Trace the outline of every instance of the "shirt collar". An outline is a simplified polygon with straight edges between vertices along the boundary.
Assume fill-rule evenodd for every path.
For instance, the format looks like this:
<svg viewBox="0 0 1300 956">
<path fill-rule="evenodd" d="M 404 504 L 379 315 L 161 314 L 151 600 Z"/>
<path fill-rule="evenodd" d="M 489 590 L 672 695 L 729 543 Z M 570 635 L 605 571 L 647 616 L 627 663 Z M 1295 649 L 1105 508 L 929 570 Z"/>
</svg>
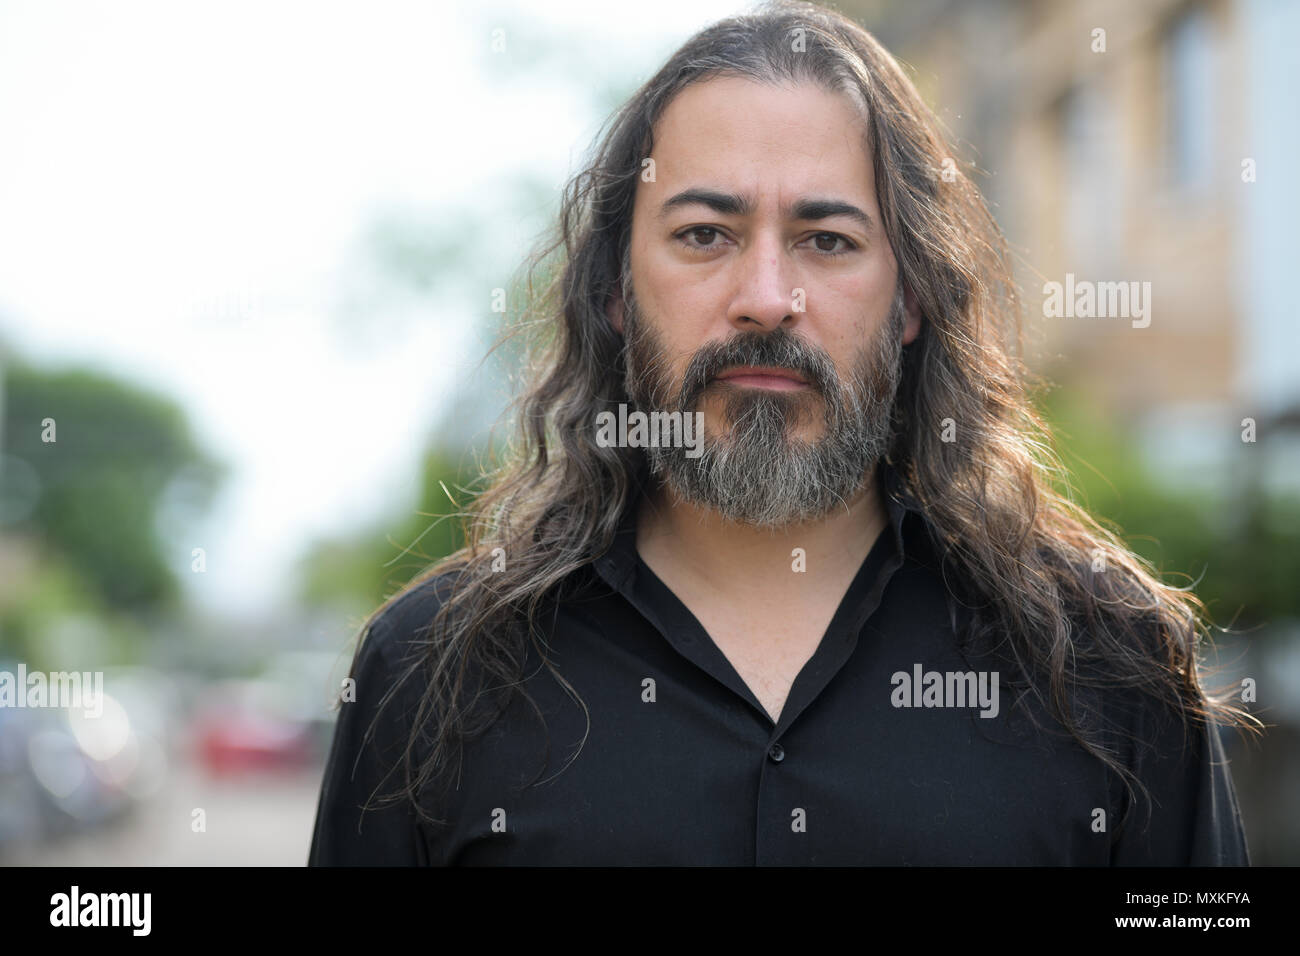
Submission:
<svg viewBox="0 0 1300 956">
<path fill-rule="evenodd" d="M 619 591 L 623 591 L 636 566 L 639 557 L 635 544 L 637 517 L 640 505 L 650 484 L 648 465 L 644 461 L 636 474 L 611 547 L 593 563 L 595 570 L 607 584 Z M 923 524 L 923 512 L 906 488 L 896 466 L 887 456 L 879 461 L 876 473 L 876 479 L 884 501 L 890 529 L 900 563 L 907 555 L 905 544 L 911 541 L 914 551 L 925 535 L 914 536 L 907 533 L 912 525 Z"/>
</svg>

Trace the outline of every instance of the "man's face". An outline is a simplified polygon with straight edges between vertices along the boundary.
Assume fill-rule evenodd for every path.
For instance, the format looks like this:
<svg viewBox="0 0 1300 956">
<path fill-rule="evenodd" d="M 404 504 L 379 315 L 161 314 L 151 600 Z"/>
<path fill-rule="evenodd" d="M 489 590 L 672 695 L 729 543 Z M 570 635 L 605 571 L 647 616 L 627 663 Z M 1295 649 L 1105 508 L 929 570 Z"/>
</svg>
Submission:
<svg viewBox="0 0 1300 956">
<path fill-rule="evenodd" d="M 810 85 L 775 88 L 736 78 L 714 78 L 688 87 L 673 100 L 656 125 L 653 182 L 639 182 L 634 206 L 627 296 L 610 314 L 627 339 L 627 390 L 642 411 L 703 411 L 705 431 L 702 455 L 690 459 L 683 448 L 647 448 L 653 469 L 684 498 L 736 521 L 773 527 L 818 517 L 855 495 L 886 448 L 902 345 L 916 337 L 920 321 L 906 317 L 896 262 L 882 226 L 862 121 L 848 100 Z"/>
</svg>

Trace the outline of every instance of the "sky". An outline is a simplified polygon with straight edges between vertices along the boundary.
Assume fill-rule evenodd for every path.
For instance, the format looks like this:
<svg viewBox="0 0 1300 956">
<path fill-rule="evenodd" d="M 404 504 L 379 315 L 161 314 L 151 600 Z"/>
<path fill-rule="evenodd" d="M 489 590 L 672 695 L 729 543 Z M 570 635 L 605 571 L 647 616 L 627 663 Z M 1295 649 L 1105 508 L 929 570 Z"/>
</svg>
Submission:
<svg viewBox="0 0 1300 956">
<path fill-rule="evenodd" d="M 523 174 L 560 187 L 605 118 L 593 92 L 642 81 L 693 31 L 744 6 L 707 0 L 668 0 L 610 17 L 604 2 L 564 2 L 528 7 L 487 3 L 201 3 L 4 2 L 0 13 L 0 341 L 39 364 L 92 366 L 172 396 L 187 412 L 199 442 L 231 466 L 230 478 L 205 524 L 176 530 L 168 550 L 197 604 L 230 611 L 268 608 L 290 598 L 295 557 L 312 541 L 414 508 L 418 456 L 453 384 L 482 358 L 469 320 L 484 310 L 474 291 L 450 285 L 420 303 L 375 294 L 363 243 L 368 227 L 382 215 L 459 216 L 480 207 L 484 218 L 466 224 L 466 242 L 487 243 L 493 262 L 517 262 L 527 251 L 531 223 L 507 222 L 491 201 Z M 192 546 L 205 548 L 207 572 L 188 575 Z"/>
</svg>

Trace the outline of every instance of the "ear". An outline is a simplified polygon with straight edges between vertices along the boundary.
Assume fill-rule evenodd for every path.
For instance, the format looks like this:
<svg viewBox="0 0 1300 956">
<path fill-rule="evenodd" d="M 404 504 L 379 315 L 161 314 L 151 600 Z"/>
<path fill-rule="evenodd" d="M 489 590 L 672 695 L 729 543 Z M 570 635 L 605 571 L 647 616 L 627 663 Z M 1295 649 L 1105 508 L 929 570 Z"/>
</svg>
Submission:
<svg viewBox="0 0 1300 956">
<path fill-rule="evenodd" d="M 608 301 L 606 307 L 606 315 L 612 327 L 621 335 L 623 334 L 624 316 L 624 304 L 621 283 L 618 283 Z"/>
<path fill-rule="evenodd" d="M 910 284 L 904 283 L 904 301 L 906 320 L 902 341 L 903 345 L 910 345 L 919 334 L 922 320 L 918 302 Z"/>
</svg>

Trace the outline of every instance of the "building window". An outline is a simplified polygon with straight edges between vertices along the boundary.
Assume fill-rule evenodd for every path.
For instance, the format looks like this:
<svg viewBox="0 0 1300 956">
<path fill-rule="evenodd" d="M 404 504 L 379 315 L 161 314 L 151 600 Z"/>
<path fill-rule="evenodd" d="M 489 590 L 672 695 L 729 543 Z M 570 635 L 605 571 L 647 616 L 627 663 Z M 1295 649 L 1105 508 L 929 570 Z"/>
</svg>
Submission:
<svg viewBox="0 0 1300 956">
<path fill-rule="evenodd" d="M 1214 40 L 1212 21 L 1205 7 L 1198 4 L 1184 10 L 1171 22 L 1166 37 L 1166 121 L 1169 168 L 1176 184 L 1190 188 L 1205 187 L 1211 182 L 1213 169 L 1215 98 Z"/>
<path fill-rule="evenodd" d="M 1068 253 L 1074 266 L 1080 269 L 1108 269 L 1114 267 L 1122 232 L 1123 211 L 1119 194 L 1120 182 L 1118 164 L 1120 137 L 1112 104 L 1095 77 L 1069 89 L 1061 103 L 1060 112 L 1066 191 L 1064 210 Z"/>
</svg>

